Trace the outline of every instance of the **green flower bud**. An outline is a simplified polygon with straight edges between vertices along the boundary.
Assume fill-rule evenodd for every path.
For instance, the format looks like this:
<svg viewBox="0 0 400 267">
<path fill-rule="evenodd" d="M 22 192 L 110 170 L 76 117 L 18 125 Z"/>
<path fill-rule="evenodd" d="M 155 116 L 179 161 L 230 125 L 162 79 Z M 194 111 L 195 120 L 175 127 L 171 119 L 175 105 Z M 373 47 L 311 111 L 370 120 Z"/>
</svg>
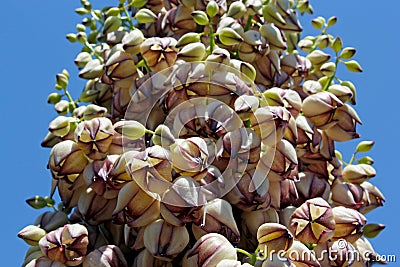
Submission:
<svg viewBox="0 0 400 267">
<path fill-rule="evenodd" d="M 67 40 L 71 42 L 72 43 L 76 42 L 77 41 L 77 37 L 76 34 L 72 33 L 70 33 L 66 35 Z"/>
<path fill-rule="evenodd" d="M 209 17 L 211 18 L 215 17 L 218 13 L 219 12 L 219 8 L 218 4 L 214 1 L 213 0 L 211 1 L 207 4 L 206 11 Z"/>
<path fill-rule="evenodd" d="M 264 19 L 269 22 L 272 23 L 283 25 L 285 25 L 287 24 L 285 20 L 280 14 L 274 5 L 265 5 L 262 7 L 262 11 Z"/>
<path fill-rule="evenodd" d="M 18 233 L 18 237 L 22 239 L 28 244 L 34 246 L 38 245 L 38 241 L 44 236 L 46 235 L 46 231 L 41 228 L 37 226 L 31 225 L 29 225 L 23 229 Z"/>
<path fill-rule="evenodd" d="M 326 35 L 322 35 L 318 37 L 316 42 L 318 47 L 321 49 L 326 49 L 324 48 L 328 47 L 330 40 L 329 42 L 329 37 Z"/>
<path fill-rule="evenodd" d="M 243 41 L 243 39 L 237 32 L 230 28 L 222 28 L 218 33 L 219 41 L 220 39 L 221 43 L 228 46 L 235 45 Z"/>
<path fill-rule="evenodd" d="M 334 75 L 336 70 L 336 64 L 333 62 L 328 62 L 321 65 L 320 70 L 324 76 L 330 77 Z"/>
<path fill-rule="evenodd" d="M 243 3 L 242 1 L 235 1 L 237 2 L 233 2 L 230 6 L 227 13 L 227 16 L 237 19 L 242 18 L 244 15 L 246 11 L 246 7 Z"/>
<path fill-rule="evenodd" d="M 335 52 L 336 53 L 337 53 L 342 49 L 343 45 L 342 41 L 340 37 L 336 37 L 333 42 L 332 41 L 331 47 Z"/>
<path fill-rule="evenodd" d="M 80 15 L 83 15 L 91 13 L 89 12 L 91 11 L 85 8 L 77 8 L 76 10 L 75 8 L 75 12 Z"/>
<path fill-rule="evenodd" d="M 106 13 L 107 18 L 108 17 L 121 15 L 120 14 L 120 9 L 117 7 L 111 7 L 113 8 L 109 8 Z"/>
<path fill-rule="evenodd" d="M 146 5 L 148 1 L 149 0 L 135 0 L 131 1 L 132 5 L 137 8 L 140 8 Z"/>
<path fill-rule="evenodd" d="M 364 156 L 366 157 L 363 157 L 357 160 L 358 163 L 361 164 L 366 164 L 371 165 L 375 162 L 374 161 L 371 157 L 367 156 Z"/>
<path fill-rule="evenodd" d="M 56 84 L 62 88 L 66 88 L 68 84 L 68 77 L 62 73 L 60 73 L 56 75 Z"/>
<path fill-rule="evenodd" d="M 364 226 L 363 231 L 363 235 L 368 238 L 373 238 L 377 236 L 381 231 L 385 229 L 385 225 L 381 224 L 368 224 Z"/>
<path fill-rule="evenodd" d="M 178 40 L 178 41 L 175 47 L 179 48 L 184 46 L 190 43 L 200 42 L 200 34 L 192 32 L 190 32 L 185 34 Z"/>
<path fill-rule="evenodd" d="M 74 60 L 75 65 L 79 68 L 82 68 L 86 66 L 86 64 L 92 60 L 92 55 L 87 52 L 82 52 L 78 54 Z"/>
<path fill-rule="evenodd" d="M 182 48 L 180 52 L 177 55 L 179 60 L 180 59 L 189 62 L 199 61 L 203 59 L 206 54 L 206 50 L 204 44 L 200 43 L 190 43 Z"/>
<path fill-rule="evenodd" d="M 267 39 L 267 40 L 273 49 L 284 50 L 288 47 L 282 37 L 281 31 L 275 25 L 271 23 L 268 23 L 261 26 L 260 29 L 261 36 L 262 36 Z"/>
<path fill-rule="evenodd" d="M 345 62 L 345 65 L 347 69 L 351 72 L 363 72 L 363 70 L 358 62 L 354 60 L 350 60 L 352 61 Z"/>
<path fill-rule="evenodd" d="M 77 31 L 79 32 L 83 32 L 87 29 L 86 28 L 83 24 L 77 24 L 76 27 Z"/>
<path fill-rule="evenodd" d="M 87 38 L 87 34 L 84 32 L 80 32 L 76 34 L 77 39 L 80 43 L 84 44 L 86 42 Z"/>
<path fill-rule="evenodd" d="M 310 60 L 313 65 L 320 65 L 326 62 L 330 59 L 330 55 L 320 50 L 314 50 L 314 51 L 307 55 L 306 58 Z"/>
<path fill-rule="evenodd" d="M 170 130 L 168 127 L 162 124 L 161 124 L 155 129 L 155 133 L 152 137 L 153 144 L 165 147 L 169 147 L 171 145 L 175 143 L 175 139 Z"/>
<path fill-rule="evenodd" d="M 59 102 L 60 101 L 62 96 L 60 94 L 56 93 L 53 93 L 49 94 L 49 95 L 47 99 L 47 102 L 50 104 L 55 104 Z"/>
<path fill-rule="evenodd" d="M 104 23 L 103 34 L 106 34 L 115 31 L 121 26 L 122 22 L 121 18 L 116 16 L 111 16 L 106 19 Z"/>
<path fill-rule="evenodd" d="M 206 13 L 202 11 L 198 10 L 194 11 L 191 14 L 195 22 L 199 25 L 207 25 L 209 24 L 209 20 Z"/>
<path fill-rule="evenodd" d="M 356 152 L 367 152 L 371 150 L 375 143 L 374 141 L 363 141 L 359 143 L 356 148 Z"/>
<path fill-rule="evenodd" d="M 47 204 L 46 200 L 42 197 L 37 195 L 37 196 L 30 198 L 26 200 L 26 203 L 35 209 L 39 209 L 43 208 L 47 206 Z"/>
<path fill-rule="evenodd" d="M 326 22 L 324 18 L 320 16 L 316 18 L 311 21 L 312 25 L 315 29 L 322 29 Z"/>
<path fill-rule="evenodd" d="M 114 124 L 114 129 L 119 133 L 125 136 L 129 139 L 134 140 L 138 139 L 144 136 L 146 132 L 146 128 L 140 123 L 136 121 L 132 120 L 128 120 L 130 121 L 120 121 Z"/>
<path fill-rule="evenodd" d="M 337 23 L 337 19 L 338 20 L 336 16 L 333 16 L 329 18 L 327 22 L 327 26 L 329 27 L 333 26 Z"/>
<path fill-rule="evenodd" d="M 144 8 L 142 9 L 141 9 L 136 13 L 135 17 L 138 22 L 141 23 L 145 24 L 146 23 L 150 23 L 154 22 L 157 18 L 157 17 L 151 10 Z"/>
<path fill-rule="evenodd" d="M 339 56 L 340 58 L 345 59 L 350 59 L 355 55 L 356 51 L 356 49 L 352 47 L 345 47 Z"/>
</svg>

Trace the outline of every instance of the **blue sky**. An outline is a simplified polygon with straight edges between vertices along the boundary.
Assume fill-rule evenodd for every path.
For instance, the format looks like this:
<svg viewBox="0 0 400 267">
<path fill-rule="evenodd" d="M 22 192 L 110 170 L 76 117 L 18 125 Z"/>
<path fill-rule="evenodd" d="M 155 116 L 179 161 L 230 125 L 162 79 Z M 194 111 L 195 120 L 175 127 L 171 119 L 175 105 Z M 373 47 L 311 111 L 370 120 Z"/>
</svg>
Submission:
<svg viewBox="0 0 400 267">
<path fill-rule="evenodd" d="M 79 0 L 43 1 L 5 1 L 2 7 L 0 44 L 1 52 L 0 76 L 2 83 L 2 97 L 1 101 L 2 115 L 1 138 L 3 147 L 2 160 L 2 187 L 1 200 L 3 217 L 0 221 L 2 240 L 1 245 L 1 266 L 20 266 L 28 246 L 16 236 L 19 230 L 33 221 L 41 212 L 32 209 L 25 204 L 25 199 L 37 194 L 44 195 L 48 194 L 50 187 L 50 175 L 46 167 L 49 151 L 40 147 L 40 142 L 47 132 L 48 123 L 55 117 L 55 113 L 46 102 L 47 95 L 53 91 L 56 74 L 64 68 L 68 68 L 73 78 L 77 73 L 73 61 L 79 49 L 79 45 L 69 43 L 65 38 L 65 34 L 75 31 L 75 24 L 81 21 L 73 11 L 79 4 Z M 355 59 L 360 62 L 364 70 L 362 74 L 350 74 L 339 69 L 342 78 L 352 80 L 358 88 L 358 102 L 356 109 L 364 124 L 358 128 L 362 140 L 375 140 L 376 144 L 369 155 L 375 159 L 375 166 L 378 174 L 371 182 L 380 188 L 387 199 L 385 206 L 367 215 L 368 221 L 372 223 L 384 223 L 388 228 L 377 237 L 371 240 L 377 251 L 383 254 L 395 254 L 400 262 L 400 253 L 397 238 L 399 238 L 398 206 L 400 202 L 399 183 L 399 128 L 398 110 L 400 95 L 398 66 L 400 59 L 398 50 L 400 38 L 398 24 L 398 13 L 400 2 L 396 0 L 376 1 L 348 0 L 313 0 L 315 13 L 313 17 L 320 15 L 327 17 L 336 15 L 339 20 L 332 33 L 341 36 L 345 46 L 352 46 L 357 48 Z M 338 146 L 347 160 L 359 140 Z M 81 90 L 84 82 L 74 79 L 70 83 L 70 89 L 76 97 Z M 302 20 L 307 34 L 317 33 L 309 26 L 310 15 L 307 20 Z M 112 4 L 119 1 L 97 1 L 92 2 Z"/>
</svg>

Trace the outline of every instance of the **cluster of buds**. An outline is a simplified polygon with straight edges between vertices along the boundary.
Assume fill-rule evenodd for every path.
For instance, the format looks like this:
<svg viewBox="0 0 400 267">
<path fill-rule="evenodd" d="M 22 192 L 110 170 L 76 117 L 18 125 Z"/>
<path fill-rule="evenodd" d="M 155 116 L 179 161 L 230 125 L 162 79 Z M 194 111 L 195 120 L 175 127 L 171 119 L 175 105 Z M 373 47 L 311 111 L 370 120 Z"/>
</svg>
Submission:
<svg viewBox="0 0 400 267">
<path fill-rule="evenodd" d="M 52 93 L 48 99 L 59 115 L 49 125 L 49 132 L 41 144 L 51 149 L 48 165 L 52 179 L 50 197 L 33 197 L 26 202 L 35 208 L 53 207 L 56 211 L 43 213 L 33 224 L 20 231 L 19 236 L 31 246 L 24 261 L 24 266 L 188 266 L 215 266 L 220 267 L 247 266 L 352 266 L 356 261 L 347 259 L 335 260 L 318 256 L 325 251 L 335 251 L 340 256 L 350 251 L 365 255 L 367 249 L 375 258 L 362 258 L 355 266 L 368 266 L 378 256 L 364 237 L 373 237 L 385 227 L 379 224 L 366 224 L 365 214 L 382 205 L 385 199 L 380 191 L 368 181 L 376 175 L 371 157 L 358 158 L 359 153 L 369 152 L 374 143 L 370 141 L 360 142 L 350 161 L 346 163 L 335 147 L 336 142 L 348 141 L 359 137 L 355 127 L 362 122 L 354 109 L 356 90 L 352 82 L 339 80 L 335 70 L 343 63 L 350 72 L 362 72 L 360 65 L 353 59 L 355 48 L 343 47 L 342 39 L 326 33 L 336 22 L 336 17 L 313 19 L 312 24 L 321 34 L 300 39 L 302 30 L 298 15 L 314 12 L 308 0 L 235 1 L 215 0 L 146 0 L 120 1 L 113 6 L 95 10 L 89 0 L 81 0 L 82 6 L 75 11 L 84 17 L 77 27 L 77 33 L 67 35 L 68 41 L 81 43 L 83 48 L 74 61 L 79 70 L 79 77 L 88 81 L 78 99 L 74 101 L 68 89 L 69 73 L 65 70 L 57 75 L 56 88 L 61 93 Z M 56 207 L 52 198 L 57 191 L 62 202 Z"/>
</svg>

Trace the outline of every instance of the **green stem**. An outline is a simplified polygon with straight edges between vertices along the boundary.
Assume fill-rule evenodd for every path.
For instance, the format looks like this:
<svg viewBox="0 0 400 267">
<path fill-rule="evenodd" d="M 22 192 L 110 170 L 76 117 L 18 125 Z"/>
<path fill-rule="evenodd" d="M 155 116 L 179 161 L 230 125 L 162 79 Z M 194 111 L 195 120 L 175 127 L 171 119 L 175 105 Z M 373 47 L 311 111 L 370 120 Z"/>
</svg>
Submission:
<svg viewBox="0 0 400 267">
<path fill-rule="evenodd" d="M 155 132 L 147 129 L 146 128 L 145 133 L 149 133 L 150 134 L 155 135 Z"/>
<path fill-rule="evenodd" d="M 76 104 L 69 92 L 66 87 L 64 88 L 63 89 L 65 94 L 71 104 L 72 104 L 74 110 L 76 108 Z"/>
<path fill-rule="evenodd" d="M 254 266 L 255 262 L 256 264 L 257 259 L 257 255 L 260 249 L 260 247 L 257 247 L 257 248 L 253 254 L 250 259 L 250 264 Z"/>
<path fill-rule="evenodd" d="M 355 152 L 353 153 L 348 165 L 351 165 L 355 159 L 355 157 L 357 153 L 358 152 Z"/>
<path fill-rule="evenodd" d="M 247 31 L 250 27 L 252 23 L 252 15 L 249 15 L 245 26 L 244 31 Z"/>
<path fill-rule="evenodd" d="M 236 248 L 236 251 L 245 255 L 251 259 L 253 256 L 253 255 L 246 251 L 242 249 L 238 248 Z"/>
<path fill-rule="evenodd" d="M 130 26 L 130 30 L 132 30 L 136 29 L 136 28 L 133 23 L 132 20 L 132 18 L 129 13 L 127 9 L 127 7 L 131 7 L 129 6 L 123 6 L 122 9 L 124 13 L 128 19 L 128 21 Z"/>
<path fill-rule="evenodd" d="M 323 91 L 327 91 L 332 82 L 335 77 L 339 61 L 339 58 L 337 54 L 336 55 L 335 66 L 335 70 L 333 74 L 329 78 L 323 89 Z"/>
<path fill-rule="evenodd" d="M 90 43 L 89 43 L 86 39 L 84 44 L 86 48 L 87 47 L 96 58 L 102 63 L 104 63 L 104 61 L 102 57 L 96 52 Z"/>
<path fill-rule="evenodd" d="M 151 72 L 151 68 L 147 65 L 147 63 L 145 59 L 143 59 L 137 63 L 136 67 L 143 67 L 145 68 L 147 72 Z"/>
<path fill-rule="evenodd" d="M 215 45 L 214 35 L 213 28 L 212 24 L 210 22 L 209 26 L 210 30 L 209 29 L 210 45 L 210 53 L 212 53 L 214 49 Z"/>
</svg>

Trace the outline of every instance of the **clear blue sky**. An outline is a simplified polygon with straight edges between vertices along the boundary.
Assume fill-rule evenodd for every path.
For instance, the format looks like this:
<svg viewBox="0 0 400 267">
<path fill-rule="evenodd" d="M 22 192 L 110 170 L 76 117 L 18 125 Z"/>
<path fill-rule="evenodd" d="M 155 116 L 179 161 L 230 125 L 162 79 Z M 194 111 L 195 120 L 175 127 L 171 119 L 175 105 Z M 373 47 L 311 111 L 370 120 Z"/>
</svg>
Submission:
<svg viewBox="0 0 400 267">
<path fill-rule="evenodd" d="M 1 100 L 1 137 L 3 149 L 1 156 L 2 173 L 1 200 L 2 212 L 1 223 L 0 266 L 20 266 L 28 246 L 17 238 L 18 231 L 32 222 L 40 212 L 32 209 L 25 204 L 25 199 L 36 194 L 47 195 L 50 188 L 50 176 L 46 167 L 49 151 L 40 147 L 40 143 L 47 131 L 48 123 L 55 115 L 51 106 L 46 103 L 47 96 L 53 89 L 56 74 L 64 68 L 68 69 L 73 77 L 78 73 L 72 62 L 78 52 L 79 46 L 68 43 L 64 34 L 75 31 L 75 24 L 81 21 L 73 11 L 79 4 L 79 0 L 39 1 L 4 1 L 2 5 L 0 42 L 1 52 L 0 74 L 2 95 Z M 314 16 L 321 15 L 327 17 L 335 15 L 340 19 L 332 32 L 341 36 L 346 46 L 353 46 L 357 48 L 356 58 L 362 65 L 364 70 L 362 74 L 348 74 L 344 70 L 341 77 L 351 79 L 358 87 L 358 102 L 356 109 L 364 124 L 358 128 L 362 140 L 376 140 L 376 145 L 369 155 L 376 160 L 375 167 L 379 173 L 372 181 L 383 192 L 387 199 L 385 206 L 367 215 L 368 221 L 387 224 L 387 229 L 372 241 L 377 251 L 383 254 L 395 254 L 400 262 L 399 239 L 399 205 L 400 201 L 399 176 L 400 157 L 398 108 L 400 99 L 399 76 L 398 66 L 400 62 L 399 49 L 400 35 L 398 13 L 400 9 L 400 0 L 374 1 L 352 0 L 311 0 L 315 11 Z M 75 79 L 71 81 L 70 89 L 76 97 L 84 85 L 80 80 Z M 343 156 L 348 159 L 357 142 L 350 142 L 342 147 Z M 316 33 L 310 27 L 308 22 L 304 20 L 305 33 Z M 94 1 L 95 2 L 112 4 L 117 1 Z M 397 266 L 393 263 L 388 266 Z"/>
</svg>

